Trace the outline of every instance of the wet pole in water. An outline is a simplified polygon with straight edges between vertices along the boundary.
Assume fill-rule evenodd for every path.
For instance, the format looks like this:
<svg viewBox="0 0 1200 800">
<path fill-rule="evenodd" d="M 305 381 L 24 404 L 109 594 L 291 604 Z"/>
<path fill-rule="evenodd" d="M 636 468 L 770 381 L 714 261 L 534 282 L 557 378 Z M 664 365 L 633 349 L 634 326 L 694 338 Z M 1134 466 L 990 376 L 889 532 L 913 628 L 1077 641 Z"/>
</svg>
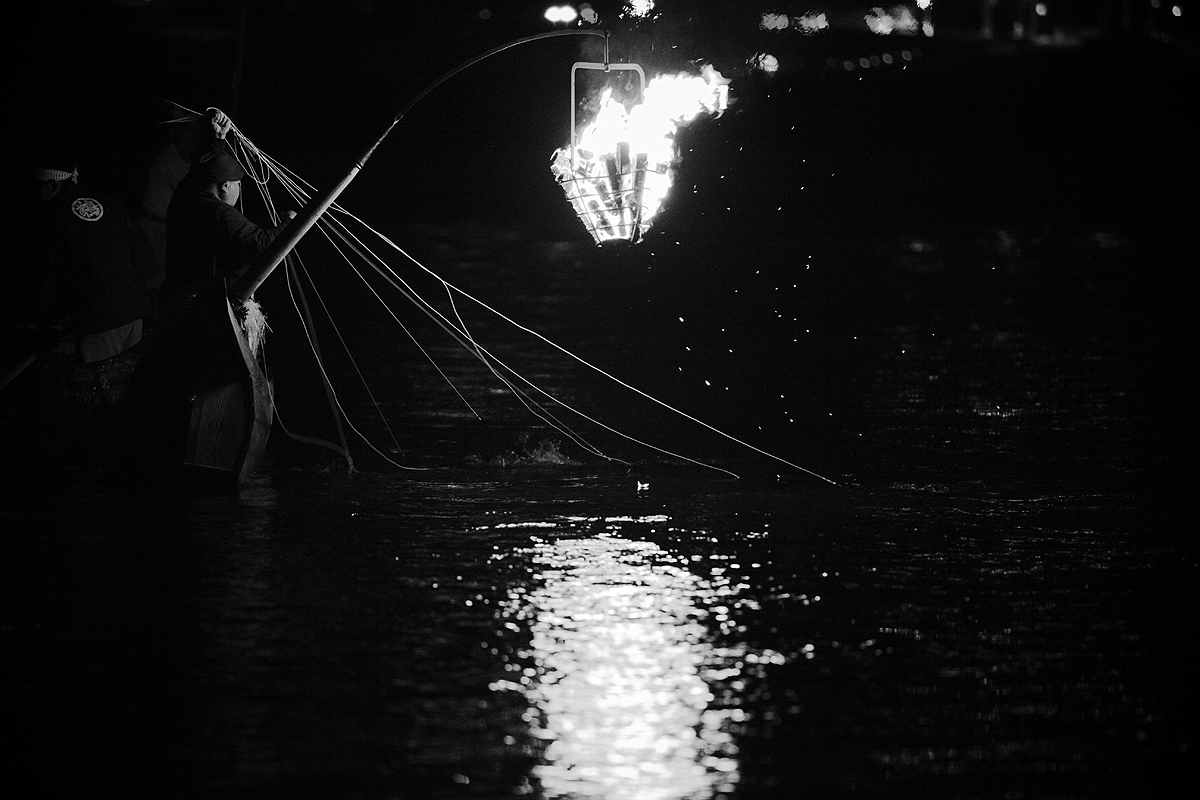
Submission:
<svg viewBox="0 0 1200 800">
<path fill-rule="evenodd" d="M 267 278 L 359 173 L 367 161 L 404 115 L 422 99 L 443 83 L 458 73 L 491 56 L 516 46 L 538 40 L 563 36 L 580 35 L 600 36 L 604 38 L 604 61 L 608 62 L 608 31 L 588 30 L 565 30 L 537 34 L 510 42 L 492 49 L 463 63 L 446 73 L 423 90 L 399 111 L 387 128 L 353 165 L 349 171 L 334 187 L 304 207 L 298 216 L 289 223 L 275 240 L 257 265 L 248 270 L 230 289 L 229 300 L 236 308 L 244 304 Z"/>
</svg>

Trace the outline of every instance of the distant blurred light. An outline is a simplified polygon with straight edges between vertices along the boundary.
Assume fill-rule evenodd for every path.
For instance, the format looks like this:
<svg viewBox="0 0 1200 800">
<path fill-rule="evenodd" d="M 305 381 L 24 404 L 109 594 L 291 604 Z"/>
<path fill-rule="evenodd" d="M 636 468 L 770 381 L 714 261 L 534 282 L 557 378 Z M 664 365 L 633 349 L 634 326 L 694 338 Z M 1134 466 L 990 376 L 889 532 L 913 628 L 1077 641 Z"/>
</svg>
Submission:
<svg viewBox="0 0 1200 800">
<path fill-rule="evenodd" d="M 587 3 L 580 4 L 579 13 L 582 20 L 590 24 L 594 24 L 598 23 L 599 19 L 598 15 L 594 8 Z"/>
<path fill-rule="evenodd" d="M 795 19 L 793 23 L 804 32 L 809 33 L 829 28 L 829 24 L 825 13 L 817 13 L 809 12 Z"/>
<path fill-rule="evenodd" d="M 760 30 L 784 30 L 788 28 L 790 24 L 789 15 L 772 12 L 767 12 L 762 14 L 759 24 Z"/>
<path fill-rule="evenodd" d="M 908 7 L 902 6 L 896 6 L 890 10 L 879 7 L 872 8 L 869 13 L 864 16 L 864 21 L 869 30 L 879 35 L 886 35 L 894 33 L 914 34 L 918 27 L 918 22 Z"/>
<path fill-rule="evenodd" d="M 492 11 L 488 8 L 482 8 L 478 13 L 479 19 L 484 20 L 489 20 L 492 16 Z"/>
<path fill-rule="evenodd" d="M 932 4 L 932 0 L 917 0 L 917 5 L 919 9 L 924 10 L 928 9 Z"/>
<path fill-rule="evenodd" d="M 775 56 L 764 53 L 754 55 L 752 59 L 752 66 L 761 71 L 767 74 L 773 74 L 777 72 L 779 68 L 779 64 L 778 60 Z"/>
<path fill-rule="evenodd" d="M 561 6 L 552 6 L 547 8 L 544 14 L 545 19 L 553 23 L 559 23 L 568 24 L 574 21 L 578 15 L 574 7 L 566 5 Z"/>
<path fill-rule="evenodd" d="M 1178 4 L 1172 7 L 1172 15 L 1176 17 L 1181 17 L 1181 8 Z"/>
<path fill-rule="evenodd" d="M 1037 15 L 1043 17 L 1047 15 L 1047 5 L 1044 3 L 1037 3 L 1035 7 L 1035 11 Z"/>
<path fill-rule="evenodd" d="M 892 20 L 882 8 L 875 8 L 863 18 L 869 30 L 880 35 L 886 35 L 892 33 Z"/>
</svg>

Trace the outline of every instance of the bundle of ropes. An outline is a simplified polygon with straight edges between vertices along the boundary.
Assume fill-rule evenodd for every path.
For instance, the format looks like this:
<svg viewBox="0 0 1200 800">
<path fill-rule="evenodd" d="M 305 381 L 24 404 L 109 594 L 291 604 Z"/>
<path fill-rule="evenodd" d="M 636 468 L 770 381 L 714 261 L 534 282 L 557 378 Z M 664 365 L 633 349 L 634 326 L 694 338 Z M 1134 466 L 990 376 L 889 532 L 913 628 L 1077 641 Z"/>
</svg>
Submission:
<svg viewBox="0 0 1200 800">
<path fill-rule="evenodd" d="M 368 269 L 431 320 L 488 369 L 530 413 L 584 451 L 609 462 L 629 463 L 603 453 L 550 409 L 552 405 L 625 440 L 667 456 L 736 477 L 734 472 L 672 451 L 627 434 L 571 406 L 526 379 L 475 338 L 459 312 L 458 303 L 468 302 L 631 392 L 722 437 L 763 456 L 832 484 L 831 480 L 734 437 L 650 395 L 589 362 L 446 281 L 389 238 L 337 203 L 333 203 L 315 226 L 391 318 L 400 327 L 473 414 L 480 417 L 364 273 Z M 276 419 L 291 438 L 329 447 L 343 455 L 353 470 L 349 448 L 341 427 L 341 419 L 368 448 L 398 469 L 420 469 L 397 462 L 375 444 L 354 424 L 339 398 L 321 354 L 300 275 L 314 289 L 319 303 L 332 322 L 329 310 L 297 252 L 288 255 L 287 275 L 290 297 L 299 316 L 332 407 L 342 441 L 341 446 L 289 432 L 276 412 Z M 279 209 L 269 189 L 272 183 L 279 185 L 297 208 L 304 206 L 315 193 L 315 189 L 252 143 L 235 125 L 226 136 L 233 152 L 260 195 L 273 225 L 280 221 Z M 424 297 L 390 265 L 381 253 L 403 258 L 432 279 L 446 294 L 450 311 L 446 314 Z M 396 438 L 340 330 L 333 324 L 336 336 L 381 419 L 396 453 L 401 451 Z M 243 312 L 248 319 L 257 319 L 258 335 L 266 331 L 265 318 L 251 298 Z"/>
</svg>

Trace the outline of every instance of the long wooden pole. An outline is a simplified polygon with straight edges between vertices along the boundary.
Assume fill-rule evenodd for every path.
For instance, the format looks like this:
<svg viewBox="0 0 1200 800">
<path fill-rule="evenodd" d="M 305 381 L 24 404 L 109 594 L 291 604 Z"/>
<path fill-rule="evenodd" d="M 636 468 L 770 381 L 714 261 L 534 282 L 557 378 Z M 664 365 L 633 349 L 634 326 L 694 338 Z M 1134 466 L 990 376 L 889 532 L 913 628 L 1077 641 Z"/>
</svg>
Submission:
<svg viewBox="0 0 1200 800">
<path fill-rule="evenodd" d="M 229 292 L 230 302 L 236 307 L 245 303 L 281 262 L 363 168 L 360 162 L 354 165 L 341 181 L 319 198 L 305 206 L 297 217 L 291 220 L 276 238 L 257 264 L 242 275 Z"/>
<path fill-rule="evenodd" d="M 608 32 L 597 30 L 561 30 L 537 34 L 510 42 L 492 49 L 463 63 L 446 73 L 416 96 L 397 113 L 387 128 L 354 164 L 346 175 L 331 189 L 304 207 L 298 216 L 289 222 L 256 265 L 250 269 L 234 284 L 229 293 L 230 302 L 237 307 L 246 302 L 354 179 L 374 152 L 400 120 L 416 103 L 444 82 L 463 70 L 493 55 L 524 43 L 554 37 L 574 35 L 592 35 L 605 37 L 605 62 L 608 60 Z"/>
</svg>

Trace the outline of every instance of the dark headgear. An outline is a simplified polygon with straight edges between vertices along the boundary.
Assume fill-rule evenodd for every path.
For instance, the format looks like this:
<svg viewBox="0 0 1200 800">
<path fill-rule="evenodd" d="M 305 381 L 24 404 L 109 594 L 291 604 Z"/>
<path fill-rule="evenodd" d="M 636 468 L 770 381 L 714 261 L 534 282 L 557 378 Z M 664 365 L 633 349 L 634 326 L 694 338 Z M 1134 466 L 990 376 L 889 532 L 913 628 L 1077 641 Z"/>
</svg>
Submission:
<svg viewBox="0 0 1200 800">
<path fill-rule="evenodd" d="M 227 181 L 240 181 L 244 175 L 244 171 L 239 163 L 233 156 L 223 152 L 212 152 L 204 155 L 194 164 L 191 170 L 192 176 L 206 183 L 211 182 L 221 183 Z"/>
</svg>

